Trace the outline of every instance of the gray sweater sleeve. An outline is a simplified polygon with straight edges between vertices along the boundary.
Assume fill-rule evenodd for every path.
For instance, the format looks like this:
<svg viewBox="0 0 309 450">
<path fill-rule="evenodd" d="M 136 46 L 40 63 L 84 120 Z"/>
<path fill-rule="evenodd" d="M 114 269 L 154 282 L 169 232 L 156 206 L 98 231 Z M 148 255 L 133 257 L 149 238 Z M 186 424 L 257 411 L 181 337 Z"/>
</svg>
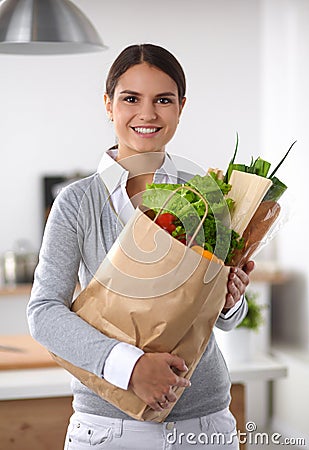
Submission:
<svg viewBox="0 0 309 450">
<path fill-rule="evenodd" d="M 78 208 L 80 203 L 79 192 L 68 186 L 57 197 L 54 203 L 46 225 L 40 253 L 39 262 L 35 273 L 35 277 L 30 299 L 27 309 L 28 321 L 31 335 L 49 350 L 73 364 L 101 376 L 105 360 L 111 350 L 119 341 L 107 337 L 80 318 L 70 310 L 77 281 L 81 255 L 77 230 Z"/>
</svg>

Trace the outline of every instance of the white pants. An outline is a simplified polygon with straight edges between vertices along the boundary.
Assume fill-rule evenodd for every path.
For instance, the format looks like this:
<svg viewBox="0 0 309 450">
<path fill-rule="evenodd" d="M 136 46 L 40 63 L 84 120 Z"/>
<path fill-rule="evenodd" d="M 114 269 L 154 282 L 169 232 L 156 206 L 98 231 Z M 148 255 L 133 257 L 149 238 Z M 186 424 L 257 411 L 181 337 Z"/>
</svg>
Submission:
<svg viewBox="0 0 309 450">
<path fill-rule="evenodd" d="M 202 449 L 211 448 L 211 450 L 238 450 L 239 446 L 236 431 L 236 421 L 227 407 L 226 409 L 203 417 L 174 422 L 167 422 L 159 423 L 117 419 L 77 412 L 72 415 L 66 437 L 64 450 L 84 450 L 88 449 L 101 450 L 107 449 L 112 450 L 169 450 Z"/>
</svg>

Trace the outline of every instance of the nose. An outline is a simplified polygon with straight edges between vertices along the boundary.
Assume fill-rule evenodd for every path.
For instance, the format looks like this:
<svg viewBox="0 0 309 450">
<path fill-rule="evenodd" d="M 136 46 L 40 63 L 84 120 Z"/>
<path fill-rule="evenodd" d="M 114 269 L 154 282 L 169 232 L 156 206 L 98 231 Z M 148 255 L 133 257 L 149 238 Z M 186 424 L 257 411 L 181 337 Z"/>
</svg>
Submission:
<svg viewBox="0 0 309 450">
<path fill-rule="evenodd" d="M 140 120 L 147 121 L 154 120 L 157 118 L 157 114 L 155 106 L 156 105 L 152 102 L 154 101 L 143 101 L 140 106 L 140 109 L 138 115 Z"/>
</svg>

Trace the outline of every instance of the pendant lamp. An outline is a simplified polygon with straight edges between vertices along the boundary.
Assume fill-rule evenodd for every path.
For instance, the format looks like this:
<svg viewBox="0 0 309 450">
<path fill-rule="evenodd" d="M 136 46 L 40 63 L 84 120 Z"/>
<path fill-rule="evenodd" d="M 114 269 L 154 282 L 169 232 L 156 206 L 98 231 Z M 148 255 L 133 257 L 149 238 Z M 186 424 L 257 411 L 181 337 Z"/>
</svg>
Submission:
<svg viewBox="0 0 309 450">
<path fill-rule="evenodd" d="M 106 48 L 94 27 L 82 11 L 69 0 L 0 0 L 0 53 L 15 54 L 70 54 L 91 52 L 103 50 Z"/>
</svg>

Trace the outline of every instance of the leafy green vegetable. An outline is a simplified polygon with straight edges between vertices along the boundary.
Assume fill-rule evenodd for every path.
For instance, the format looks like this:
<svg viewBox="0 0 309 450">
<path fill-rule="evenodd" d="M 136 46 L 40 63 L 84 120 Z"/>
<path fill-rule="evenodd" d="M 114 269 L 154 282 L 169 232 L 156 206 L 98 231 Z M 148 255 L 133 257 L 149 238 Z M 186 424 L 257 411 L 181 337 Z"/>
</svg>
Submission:
<svg viewBox="0 0 309 450">
<path fill-rule="evenodd" d="M 224 197 L 229 191 L 231 186 L 218 178 L 215 172 L 205 176 L 196 175 L 190 181 L 183 185 L 173 184 L 147 184 L 146 190 L 143 194 L 143 205 L 155 211 L 170 212 L 179 219 L 175 222 L 176 228 L 171 234 L 176 238 L 185 235 L 188 239 L 192 236 L 205 213 L 205 203 L 199 196 L 185 187 L 189 186 L 198 191 L 207 202 L 208 206 L 208 212 L 201 231 L 198 234 L 195 239 L 196 243 L 206 249 L 213 253 L 227 264 L 231 261 L 234 250 L 244 247 L 243 241 L 238 234 L 229 228 L 230 218 L 230 212 L 234 205 L 233 200 Z M 166 201 L 171 192 L 180 186 L 184 186 L 167 203 L 163 210 L 161 211 L 162 206 Z"/>
<path fill-rule="evenodd" d="M 268 174 L 271 164 L 259 157 L 254 161 L 251 157 L 251 162 L 249 166 L 244 164 L 238 164 L 234 163 L 236 156 L 238 148 L 239 141 L 238 132 L 237 134 L 236 145 L 233 156 L 229 164 L 225 175 L 224 180 L 227 184 L 229 182 L 232 171 L 235 170 L 255 174 L 262 177 L 269 178 L 273 183 L 273 184 L 268 191 L 262 201 L 269 200 L 276 201 L 280 198 L 283 193 L 288 187 L 278 179 L 274 175 L 282 164 L 288 155 L 290 151 L 296 142 L 294 141 L 282 159 L 270 175 L 268 177 Z"/>
<path fill-rule="evenodd" d="M 287 188 L 288 187 L 277 178 L 275 177 L 271 177 L 273 178 L 270 178 L 273 184 L 272 185 L 265 195 L 263 199 L 263 201 L 275 201 L 275 202 L 280 198 Z"/>
<path fill-rule="evenodd" d="M 243 172 L 249 173 L 264 177 L 266 178 L 271 164 L 268 162 L 259 157 L 254 161 L 251 161 L 250 165 L 230 163 L 228 168 L 227 175 L 227 179 L 229 182 L 231 174 L 233 170 L 237 170 Z"/>
<path fill-rule="evenodd" d="M 271 165 L 270 163 L 258 157 L 254 162 L 249 168 L 249 172 L 263 177 L 267 177 L 268 172 Z"/>
<path fill-rule="evenodd" d="M 271 164 L 259 157 L 254 160 L 252 156 L 250 165 L 235 163 L 239 142 L 239 137 L 237 133 L 235 150 L 223 180 L 214 172 L 204 176 L 196 175 L 188 182 L 183 185 L 179 184 L 147 184 L 146 190 L 143 194 L 143 205 L 159 213 L 169 212 L 178 218 L 172 223 L 176 226 L 172 233 L 175 238 L 188 243 L 205 214 L 205 204 L 203 199 L 207 201 L 208 211 L 202 227 L 195 239 L 196 244 L 213 253 L 227 264 L 231 262 L 234 252 L 243 248 L 245 240 L 230 228 L 230 214 L 234 207 L 234 200 L 225 197 L 231 188 L 229 182 L 232 171 L 237 170 L 268 178 L 272 181 L 272 185 L 263 199 L 277 201 L 288 187 L 278 179 L 274 175 L 286 158 L 296 141 L 292 145 L 272 173 L 268 176 Z M 200 193 L 203 198 L 188 189 L 185 187 L 191 187 Z M 170 198 L 171 194 L 178 188 L 182 188 Z"/>
<path fill-rule="evenodd" d="M 229 164 L 228 169 L 225 175 L 224 180 L 225 183 L 228 183 L 232 170 L 233 170 L 232 167 L 234 163 L 238 149 L 239 140 L 238 131 L 236 134 L 236 144 L 233 156 Z"/>
</svg>

